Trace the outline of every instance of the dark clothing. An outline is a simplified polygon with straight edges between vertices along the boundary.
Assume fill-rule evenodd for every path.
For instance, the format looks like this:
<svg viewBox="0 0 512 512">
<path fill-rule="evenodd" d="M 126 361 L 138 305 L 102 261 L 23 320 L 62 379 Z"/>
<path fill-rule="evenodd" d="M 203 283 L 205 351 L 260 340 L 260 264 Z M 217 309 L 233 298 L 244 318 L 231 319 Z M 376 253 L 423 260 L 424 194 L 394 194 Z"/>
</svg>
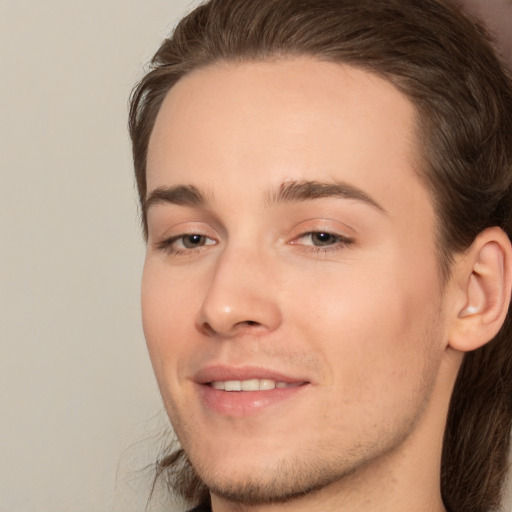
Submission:
<svg viewBox="0 0 512 512">
<path fill-rule="evenodd" d="M 208 505 L 199 505 L 199 506 L 189 511 L 190 512 L 212 512 L 211 507 Z"/>
</svg>

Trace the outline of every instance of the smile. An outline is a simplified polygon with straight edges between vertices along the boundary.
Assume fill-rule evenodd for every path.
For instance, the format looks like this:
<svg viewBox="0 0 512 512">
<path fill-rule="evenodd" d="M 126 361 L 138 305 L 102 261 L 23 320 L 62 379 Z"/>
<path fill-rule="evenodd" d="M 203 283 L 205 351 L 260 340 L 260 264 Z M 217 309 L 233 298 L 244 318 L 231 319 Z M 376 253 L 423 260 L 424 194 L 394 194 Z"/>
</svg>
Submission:
<svg viewBox="0 0 512 512">
<path fill-rule="evenodd" d="M 276 389 L 283 389 L 300 386 L 303 382 L 294 382 L 290 383 L 277 381 L 269 379 L 263 379 L 253 378 L 255 379 L 241 380 L 237 380 L 215 381 L 210 383 L 211 387 L 217 390 L 230 391 L 266 391 Z"/>
</svg>

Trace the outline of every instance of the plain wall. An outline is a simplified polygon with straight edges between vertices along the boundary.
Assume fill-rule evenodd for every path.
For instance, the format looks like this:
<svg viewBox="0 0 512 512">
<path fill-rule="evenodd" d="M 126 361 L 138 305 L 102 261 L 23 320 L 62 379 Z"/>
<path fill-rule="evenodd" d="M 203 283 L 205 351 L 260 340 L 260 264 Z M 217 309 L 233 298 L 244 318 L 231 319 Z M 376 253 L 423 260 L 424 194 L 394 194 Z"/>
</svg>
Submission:
<svg viewBox="0 0 512 512">
<path fill-rule="evenodd" d="M 186 0 L 0 0 L 0 321 L 1 343 L 0 366 L 0 512 L 64 512 L 143 511 L 148 493 L 148 476 L 134 471 L 151 462 L 156 441 L 143 441 L 156 432 L 160 420 L 153 418 L 162 408 L 140 328 L 139 285 L 144 249 L 139 226 L 127 125 L 127 100 L 132 86 L 142 74 L 142 69 L 178 16 L 188 10 Z"/>
<path fill-rule="evenodd" d="M 1 344 L 0 367 L 0 512 L 132 512 L 144 510 L 149 489 L 150 473 L 136 471 L 151 463 L 162 440 L 157 436 L 166 423 L 144 344 L 139 311 L 139 284 L 144 248 L 140 234 L 129 144 L 126 128 L 128 94 L 164 35 L 193 2 L 179 0 L 0 0 L 0 320 Z"/>
</svg>

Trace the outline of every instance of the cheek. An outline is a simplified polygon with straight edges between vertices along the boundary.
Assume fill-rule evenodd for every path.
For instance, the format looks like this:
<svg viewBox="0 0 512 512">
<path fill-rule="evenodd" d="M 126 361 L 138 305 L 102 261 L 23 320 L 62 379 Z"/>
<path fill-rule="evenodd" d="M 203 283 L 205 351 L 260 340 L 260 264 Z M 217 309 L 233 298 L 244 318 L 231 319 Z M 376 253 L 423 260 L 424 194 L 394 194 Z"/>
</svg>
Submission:
<svg viewBox="0 0 512 512">
<path fill-rule="evenodd" d="M 315 290 L 297 311 L 296 317 L 311 320 L 307 322 L 301 321 L 302 328 L 309 340 L 314 340 L 315 350 L 322 354 L 328 371 L 327 380 L 330 385 L 344 388 L 351 387 L 350 393 L 342 395 L 361 399 L 371 385 L 378 396 L 388 386 L 406 387 L 421 379 L 432 365 L 431 361 L 440 356 L 442 346 L 439 325 L 439 295 L 437 282 L 429 271 L 416 273 L 416 267 L 408 268 L 400 264 L 391 265 L 387 263 L 381 269 L 379 264 L 366 266 L 358 271 L 354 266 L 337 272 L 322 281 L 327 285 L 315 288 L 314 283 L 305 281 L 306 289 Z"/>
<path fill-rule="evenodd" d="M 144 268 L 142 280 L 141 297 L 142 319 L 144 333 L 151 361 L 161 389 L 163 381 L 175 378 L 169 370 L 176 367 L 183 348 L 191 337 L 191 331 L 190 326 L 194 327 L 194 319 L 196 314 L 194 300 L 197 295 L 190 286 L 183 286 L 169 273 L 168 269 L 154 261 L 147 259 Z M 185 317 L 187 322 L 182 322 Z"/>
<path fill-rule="evenodd" d="M 324 362 L 325 376 L 324 385 L 320 391 L 323 398 L 318 400 L 323 412 L 318 417 L 331 418 L 330 422 L 333 426 L 332 436 L 338 436 L 338 432 L 344 432 L 349 438 L 356 424 L 358 435 L 362 438 L 373 439 L 383 428 L 393 431 L 395 422 L 408 426 L 422 408 L 434 385 L 441 358 L 441 351 L 436 344 L 440 330 L 438 318 L 433 307 L 428 313 L 421 302 L 415 299 L 415 292 L 401 288 L 390 294 L 383 293 L 393 287 L 393 280 L 383 280 L 381 285 L 375 283 L 364 294 L 361 286 L 345 285 L 346 296 L 339 298 L 336 305 L 326 302 L 323 309 L 326 316 L 316 324 L 318 329 L 313 333 L 312 325 L 306 337 L 317 340 L 316 352 L 320 353 Z"/>
</svg>

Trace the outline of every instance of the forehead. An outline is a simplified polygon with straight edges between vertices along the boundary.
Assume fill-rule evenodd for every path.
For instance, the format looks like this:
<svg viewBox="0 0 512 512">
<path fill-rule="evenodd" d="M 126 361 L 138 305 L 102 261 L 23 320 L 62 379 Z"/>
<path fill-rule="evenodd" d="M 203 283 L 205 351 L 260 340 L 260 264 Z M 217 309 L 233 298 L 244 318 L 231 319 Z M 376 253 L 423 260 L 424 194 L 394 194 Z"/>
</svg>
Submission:
<svg viewBox="0 0 512 512">
<path fill-rule="evenodd" d="M 286 180 L 342 180 L 366 191 L 371 196 L 380 195 L 379 202 L 401 207 L 397 213 L 407 214 L 409 208 L 414 208 L 420 195 L 424 201 L 426 192 L 418 177 L 418 139 L 416 135 L 416 110 L 408 98 L 387 81 L 371 73 L 350 66 L 304 58 L 241 63 L 224 63 L 197 70 L 181 79 L 166 96 L 156 120 L 148 150 L 147 177 L 148 193 L 158 187 L 192 183 L 204 189 L 228 189 L 249 192 L 276 187 Z"/>
</svg>

